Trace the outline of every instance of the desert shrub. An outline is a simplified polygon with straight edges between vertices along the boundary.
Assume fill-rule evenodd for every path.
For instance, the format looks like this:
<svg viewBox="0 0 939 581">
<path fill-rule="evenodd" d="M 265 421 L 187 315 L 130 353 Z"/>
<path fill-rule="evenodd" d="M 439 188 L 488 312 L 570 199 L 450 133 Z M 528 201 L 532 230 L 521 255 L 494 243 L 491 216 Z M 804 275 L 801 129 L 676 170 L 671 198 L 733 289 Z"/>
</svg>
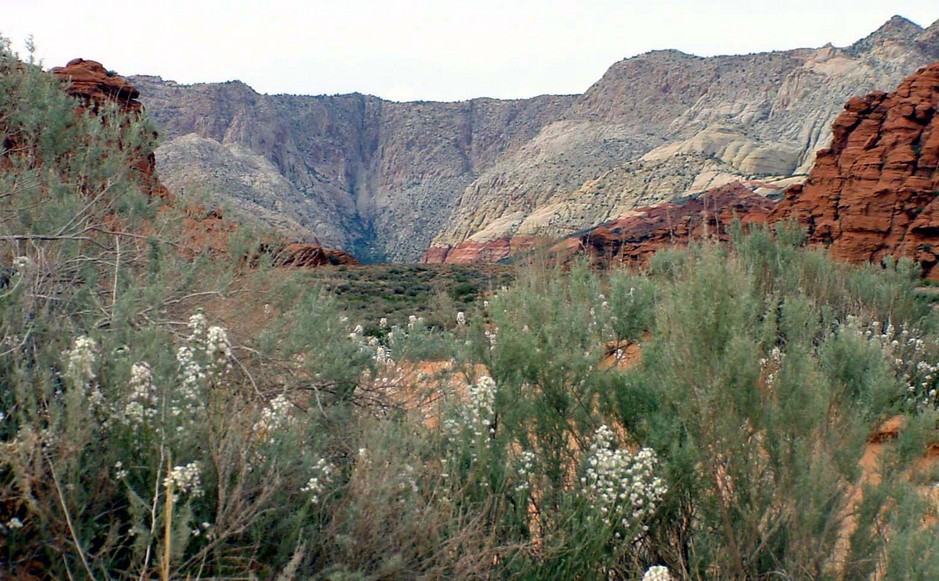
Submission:
<svg viewBox="0 0 939 581">
<path fill-rule="evenodd" d="M 429 283 L 429 270 L 399 267 L 374 281 L 364 269 L 346 269 L 335 297 L 307 273 L 274 269 L 267 258 L 244 264 L 257 242 L 247 229 L 231 236 L 229 253 L 197 253 L 181 248 L 183 213 L 146 197 L 130 162 L 153 138 L 146 120 L 80 113 L 48 75 L 5 54 L 0 61 L 0 128 L 7 144 L 0 165 L 0 463 L 0 568 L 49 578 L 520 579 L 866 578 L 881 570 L 888 578 L 929 577 L 935 529 L 924 491 L 938 480 L 923 454 L 936 435 L 939 342 L 930 308 L 914 291 L 915 270 L 905 262 L 863 268 L 834 264 L 823 253 L 802 248 L 804 234 L 792 228 L 734 233 L 732 246 L 701 244 L 657 253 L 646 274 L 530 266 L 506 289 L 498 278 L 456 269 L 451 292 Z M 383 311 L 373 298 L 415 276 L 427 276 L 431 308 Z M 902 428 L 872 467 L 859 465 L 871 432 L 900 413 Z M 641 357 L 627 363 L 618 354 L 640 343 Z M 430 362 L 434 378 L 414 372 Z"/>
<path fill-rule="evenodd" d="M 670 490 L 652 532 L 648 561 L 669 563 L 670 569 L 690 578 L 758 578 L 772 574 L 787 578 L 822 578 L 835 574 L 831 559 L 847 521 L 862 448 L 872 425 L 900 409 L 909 375 L 894 366 L 903 359 L 880 323 L 871 323 L 871 313 L 893 315 L 897 321 L 922 321 L 923 310 L 912 297 L 912 279 L 899 283 L 896 272 L 838 267 L 818 253 L 799 250 L 795 243 L 781 243 L 764 230 L 737 239 L 734 253 L 711 246 L 696 246 L 658 259 L 665 281 L 658 286 L 654 341 L 644 347 L 642 365 L 621 381 L 617 400 L 624 429 L 661 452 Z M 886 540 L 881 536 L 875 543 L 855 543 L 841 570 L 859 570 L 875 561 Z M 873 488 L 865 497 L 870 514 L 883 515 L 892 504 Z M 863 522 L 854 533 L 858 539 L 874 533 L 876 517 Z M 851 287 L 851 279 L 868 275 L 877 292 Z M 830 273 L 813 287 L 806 272 Z M 861 327 L 861 319 L 877 327 L 877 335 Z M 840 289 L 840 301 L 831 290 Z"/>
</svg>

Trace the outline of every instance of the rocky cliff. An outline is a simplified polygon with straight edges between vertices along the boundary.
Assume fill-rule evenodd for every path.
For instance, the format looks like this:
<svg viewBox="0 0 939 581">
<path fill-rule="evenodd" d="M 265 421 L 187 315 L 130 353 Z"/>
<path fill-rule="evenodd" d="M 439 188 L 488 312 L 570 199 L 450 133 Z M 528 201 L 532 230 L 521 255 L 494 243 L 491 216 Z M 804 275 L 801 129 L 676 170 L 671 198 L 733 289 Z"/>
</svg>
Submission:
<svg viewBox="0 0 939 581">
<path fill-rule="evenodd" d="M 161 127 L 167 139 L 156 152 L 162 177 L 174 190 L 207 195 L 210 199 L 228 202 L 260 219 L 304 237 L 342 246 L 372 260 L 399 260 L 419 257 L 452 209 L 455 198 L 481 170 L 534 136 L 543 124 L 571 105 L 572 97 L 550 96 L 514 101 L 480 99 L 457 103 L 397 103 L 359 94 L 317 97 L 258 94 L 242 83 L 181 85 L 155 77 L 131 77 L 140 89 L 152 119 Z"/>
<path fill-rule="evenodd" d="M 828 247 L 835 258 L 855 262 L 878 261 L 888 255 L 910 257 L 920 262 L 928 279 L 939 280 L 939 168 L 939 63 L 934 63 L 904 80 L 894 93 L 875 92 L 851 99 L 833 124 L 833 137 L 829 148 L 820 151 L 813 169 L 804 185 L 789 188 L 784 199 L 770 214 L 769 220 L 797 219 L 809 228 L 809 242 Z"/>
<path fill-rule="evenodd" d="M 875 92 L 850 99 L 834 122 L 830 146 L 818 152 L 817 160 L 805 183 L 789 186 L 779 204 L 756 193 L 765 190 L 765 184 L 736 182 L 680 203 L 666 203 L 636 210 L 578 236 L 566 238 L 552 247 L 553 254 L 563 257 L 586 254 L 600 263 L 642 267 L 656 250 L 707 237 L 725 241 L 730 223 L 737 219 L 746 224 L 795 220 L 808 229 L 808 243 L 828 249 L 834 258 L 855 263 L 878 262 L 889 256 L 911 258 L 921 265 L 926 278 L 939 281 L 939 153 L 939 61 L 921 69 L 903 81 L 894 93 Z M 479 246 L 466 243 L 449 251 L 465 261 L 467 252 L 458 252 L 463 248 L 474 251 Z"/>
<path fill-rule="evenodd" d="M 455 211 L 439 233 L 427 258 L 444 255 L 439 249 L 454 247 L 464 260 L 471 248 L 519 237 L 558 236 L 612 220 L 635 208 L 697 193 L 735 181 L 756 178 L 782 186 L 804 178 L 814 162 L 814 153 L 831 139 L 830 124 L 850 97 L 878 88 L 894 87 L 907 74 L 939 57 L 936 23 L 927 30 L 896 16 L 878 30 L 848 48 L 827 47 L 748 55 L 702 58 L 673 51 L 656 51 L 617 63 L 566 112 L 563 119 L 549 125 L 515 154 L 506 156 L 474 182 L 459 198 Z"/>
<path fill-rule="evenodd" d="M 830 124 L 850 96 L 894 86 L 912 71 L 939 58 L 939 22 L 926 29 L 897 16 L 852 46 L 704 58 L 673 51 L 655 51 L 619 62 L 582 95 L 541 97 L 512 101 L 481 99 L 457 103 L 396 103 L 358 94 L 314 97 L 258 94 L 240 82 L 183 86 L 157 77 L 132 77 L 151 115 L 168 138 L 156 153 L 162 177 L 174 190 L 197 193 L 228 203 L 236 210 L 312 240 L 314 236 L 374 260 L 412 260 L 428 249 L 425 260 L 495 260 L 537 241 L 570 234 L 622 216 L 633 209 L 704 191 L 739 180 L 756 179 L 781 187 L 804 178 L 814 160 L 814 152 L 831 140 Z"/>
<path fill-rule="evenodd" d="M 185 214 L 180 247 L 186 254 L 194 254 L 206 249 L 218 252 L 225 251 L 229 234 L 238 228 L 237 224 L 223 216 L 220 210 L 206 210 L 203 206 L 176 198 L 157 176 L 155 154 L 151 148 L 145 146 L 131 153 L 130 160 L 138 174 L 138 182 L 145 192 L 164 207 L 183 206 Z M 99 62 L 78 58 L 68 62 L 66 66 L 52 68 L 51 73 L 63 82 L 65 92 L 79 100 L 80 108 L 104 117 L 106 107 L 114 106 L 120 123 L 132 123 L 143 111 L 143 106 L 139 99 L 139 91 L 124 78 L 108 70 Z M 296 267 L 319 266 L 327 264 L 357 264 L 357 260 L 346 252 L 322 247 L 318 244 L 269 242 L 261 250 L 271 255 L 275 265 Z M 116 220 L 111 227 L 121 227 Z"/>
</svg>

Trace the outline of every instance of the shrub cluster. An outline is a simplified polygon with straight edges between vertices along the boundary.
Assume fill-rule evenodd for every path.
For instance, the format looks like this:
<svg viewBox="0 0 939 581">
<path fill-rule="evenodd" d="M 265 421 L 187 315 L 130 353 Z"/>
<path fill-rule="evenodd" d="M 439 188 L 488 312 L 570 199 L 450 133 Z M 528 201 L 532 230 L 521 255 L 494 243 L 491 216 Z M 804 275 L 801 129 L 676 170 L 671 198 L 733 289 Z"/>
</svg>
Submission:
<svg viewBox="0 0 939 581">
<path fill-rule="evenodd" d="M 177 253 L 181 216 L 145 197 L 128 162 L 127 147 L 146 147 L 147 121 L 81 114 L 46 74 L 4 52 L 0 64 L 0 131 L 18 151 L 4 150 L 0 164 L 0 514 L 0 571 L 51 578 L 476 579 L 784 579 L 933 578 L 939 569 L 934 512 L 921 490 L 935 483 L 923 453 L 936 438 L 937 326 L 930 307 L 915 294 L 916 272 L 907 262 L 857 268 L 832 263 L 823 253 L 802 248 L 799 230 L 736 232 L 732 246 L 704 244 L 657 254 L 647 274 L 530 267 L 499 293 L 421 316 L 357 319 L 306 274 L 245 265 L 222 255 L 186 258 Z M 875 462 L 863 464 L 872 430 L 900 415 L 903 428 Z M 228 256 L 238 257 L 245 240 L 234 237 Z"/>
</svg>

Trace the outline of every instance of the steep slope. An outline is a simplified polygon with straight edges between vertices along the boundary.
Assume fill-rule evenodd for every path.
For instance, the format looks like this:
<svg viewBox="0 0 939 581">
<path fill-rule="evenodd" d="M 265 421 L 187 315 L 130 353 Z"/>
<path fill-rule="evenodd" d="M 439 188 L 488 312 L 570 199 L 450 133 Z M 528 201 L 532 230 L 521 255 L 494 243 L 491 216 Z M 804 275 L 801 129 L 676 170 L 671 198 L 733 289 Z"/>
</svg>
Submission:
<svg viewBox="0 0 939 581">
<path fill-rule="evenodd" d="M 178 247 L 185 254 L 196 254 L 207 248 L 218 253 L 225 251 L 229 234 L 238 228 L 238 224 L 224 217 L 218 209 L 208 210 L 190 200 L 177 198 L 157 176 L 155 154 L 147 143 L 138 149 L 128 152 L 129 162 L 136 171 L 135 180 L 145 193 L 158 203 L 161 209 L 175 207 L 184 208 L 185 217 Z M 64 92 L 78 99 L 82 108 L 97 114 L 113 104 L 117 107 L 121 126 L 137 121 L 145 108 L 139 100 L 139 91 L 125 79 L 108 71 L 103 65 L 95 61 L 78 58 L 68 62 L 66 66 L 52 68 L 51 73 L 63 83 Z M 322 247 L 318 244 L 288 243 L 280 239 L 271 239 L 262 250 L 271 255 L 276 265 L 301 267 L 328 264 L 354 264 L 358 261 L 346 252 Z M 276 181 L 283 178 L 253 157 L 247 156 L 246 165 L 260 175 Z M 289 231 L 297 229 L 288 223 L 283 229 L 286 240 L 294 240 Z M 257 215 L 258 207 L 249 207 L 244 215 Z M 118 216 L 111 223 L 111 228 L 120 228 Z M 237 151 L 231 154 L 232 159 L 240 161 Z M 202 143 L 192 143 L 193 148 L 197 150 Z M 210 151 L 216 142 L 208 140 Z M 226 165 L 236 165 L 230 160 L 225 160 Z M 251 162 L 259 162 L 259 167 L 251 166 Z"/>
<path fill-rule="evenodd" d="M 830 140 L 830 125 L 848 97 L 880 87 L 891 87 L 915 69 L 939 57 L 936 23 L 927 30 L 896 16 L 875 32 L 847 48 L 826 47 L 749 55 L 702 58 L 673 51 L 657 51 L 619 62 L 571 106 L 563 119 L 549 125 L 514 155 L 505 156 L 462 194 L 455 211 L 436 238 L 426 259 L 447 255 L 452 246 L 506 245 L 501 239 L 558 236 L 610 220 L 634 208 L 700 192 L 741 179 L 786 180 L 807 174 L 814 160 L 814 152 Z"/>
<path fill-rule="evenodd" d="M 851 46 L 704 58 L 673 51 L 655 51 L 616 63 L 584 95 L 539 97 L 513 101 L 481 99 L 457 103 L 395 103 L 360 94 L 313 97 L 259 94 L 243 83 L 181 85 L 155 77 L 131 77 L 152 116 L 167 138 L 156 153 L 161 174 L 174 188 L 200 192 L 302 238 L 336 244 L 370 260 L 413 260 L 426 251 L 425 260 L 492 260 L 536 240 L 559 237 L 614 219 L 631 209 L 701 192 L 742 179 L 758 179 L 781 187 L 805 177 L 814 160 L 814 152 L 830 140 L 830 124 L 850 96 L 896 85 L 904 76 L 939 57 L 939 22 L 926 29 L 896 16 L 875 32 Z"/>
<path fill-rule="evenodd" d="M 418 257 L 448 215 L 458 193 L 503 152 L 513 150 L 532 137 L 547 120 L 553 119 L 572 102 L 573 97 L 553 96 L 515 101 L 480 99 L 457 103 L 395 103 L 364 95 L 317 96 L 260 95 L 242 83 L 181 85 L 155 77 L 133 77 L 154 120 L 163 130 L 168 140 L 156 151 L 161 172 L 175 186 L 251 202 L 282 215 L 269 221 L 278 226 L 291 222 L 301 225 L 300 234 L 343 246 L 367 258 L 397 260 Z M 227 152 L 202 142 L 198 148 L 189 133 L 222 145 Z M 269 173 L 271 166 L 284 178 L 282 183 Z M 231 195 L 231 184 L 241 182 Z"/>
<path fill-rule="evenodd" d="M 938 62 L 920 70 L 902 82 L 894 93 L 873 92 L 867 96 L 852 98 L 834 124 L 831 146 L 819 152 L 815 166 L 805 184 L 788 190 L 784 199 L 769 216 L 770 221 L 796 219 L 808 227 L 810 242 L 828 247 L 835 258 L 854 262 L 877 261 L 888 255 L 910 257 L 921 264 L 928 279 L 939 280 L 939 201 L 939 66 Z"/>
</svg>

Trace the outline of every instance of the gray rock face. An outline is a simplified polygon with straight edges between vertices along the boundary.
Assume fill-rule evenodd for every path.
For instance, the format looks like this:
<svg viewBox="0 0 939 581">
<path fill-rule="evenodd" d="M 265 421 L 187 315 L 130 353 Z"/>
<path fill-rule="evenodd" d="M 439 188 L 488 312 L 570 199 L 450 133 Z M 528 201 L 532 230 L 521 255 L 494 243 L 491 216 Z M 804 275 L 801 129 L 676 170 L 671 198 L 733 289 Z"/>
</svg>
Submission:
<svg viewBox="0 0 939 581">
<path fill-rule="evenodd" d="M 449 215 L 456 197 L 485 168 L 535 135 L 544 123 L 555 118 L 573 102 L 573 96 L 549 96 L 513 101 L 481 99 L 457 103 L 395 103 L 364 95 L 318 96 L 260 95 L 242 83 L 181 85 L 155 77 L 139 76 L 130 78 L 142 93 L 146 108 L 165 139 L 156 152 L 160 176 L 171 188 L 202 192 L 218 202 L 227 202 L 276 227 L 294 227 L 297 239 L 319 238 L 323 244 L 339 246 L 367 260 L 404 260 L 417 258 Z"/>
<path fill-rule="evenodd" d="M 547 96 L 511 101 L 480 99 L 456 103 L 397 103 L 359 94 L 315 97 L 259 94 L 240 82 L 184 86 L 155 77 L 131 77 L 166 140 L 156 152 L 161 178 L 173 188 L 200 191 L 306 240 L 316 235 L 324 244 L 340 246 L 367 260 L 414 260 L 429 247 L 506 237 L 563 235 L 621 216 L 632 208 L 698 192 L 741 178 L 790 182 L 812 168 L 814 152 L 829 143 L 831 123 L 849 97 L 896 86 L 905 76 L 939 57 L 939 21 L 926 29 L 896 16 L 878 30 L 851 46 L 704 58 L 673 51 L 652 52 L 615 63 L 597 83 L 579 96 Z"/>
</svg>

